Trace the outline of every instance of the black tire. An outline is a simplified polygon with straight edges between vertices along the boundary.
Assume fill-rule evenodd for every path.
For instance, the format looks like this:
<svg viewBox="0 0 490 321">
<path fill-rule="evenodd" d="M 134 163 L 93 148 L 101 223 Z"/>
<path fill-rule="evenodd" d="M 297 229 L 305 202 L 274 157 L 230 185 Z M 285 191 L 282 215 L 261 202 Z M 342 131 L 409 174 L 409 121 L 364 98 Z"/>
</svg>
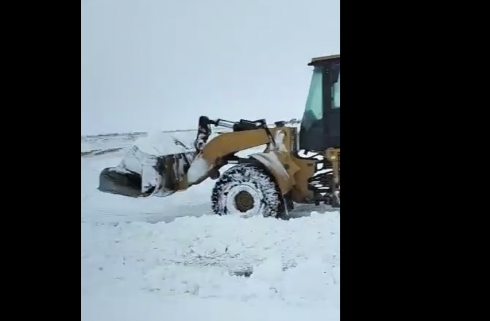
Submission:
<svg viewBox="0 0 490 321">
<path fill-rule="evenodd" d="M 274 180 L 266 170 L 251 164 L 240 164 L 231 168 L 223 173 L 216 183 L 213 189 L 211 199 L 213 212 L 219 215 L 238 215 L 245 217 L 260 215 L 267 217 L 277 217 L 280 211 L 282 197 Z M 243 191 L 250 194 L 253 199 L 253 205 L 251 210 L 247 212 L 240 211 L 235 201 L 237 194 Z"/>
</svg>

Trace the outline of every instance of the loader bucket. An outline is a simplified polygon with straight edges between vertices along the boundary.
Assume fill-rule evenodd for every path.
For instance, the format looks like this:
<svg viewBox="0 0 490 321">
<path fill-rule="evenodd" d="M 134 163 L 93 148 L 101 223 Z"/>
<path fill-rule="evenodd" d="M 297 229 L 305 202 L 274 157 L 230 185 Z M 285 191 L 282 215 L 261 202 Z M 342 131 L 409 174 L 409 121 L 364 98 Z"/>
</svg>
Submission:
<svg viewBox="0 0 490 321">
<path fill-rule="evenodd" d="M 138 173 L 126 172 L 118 171 L 118 167 L 110 167 L 102 170 L 99 177 L 99 185 L 98 190 L 105 193 L 117 194 L 118 195 L 130 197 L 140 197 L 144 195 L 141 191 L 141 177 Z"/>
<path fill-rule="evenodd" d="M 163 197 L 171 195 L 179 189 L 179 184 L 184 178 L 187 170 L 195 155 L 195 151 L 187 147 L 185 143 L 175 137 L 177 133 L 157 133 L 144 138 L 136 142 L 117 166 L 103 169 L 99 176 L 99 183 L 98 190 L 105 193 L 115 194 L 128 197 L 145 197 L 152 196 Z M 165 154 L 165 150 L 175 153 Z"/>
</svg>

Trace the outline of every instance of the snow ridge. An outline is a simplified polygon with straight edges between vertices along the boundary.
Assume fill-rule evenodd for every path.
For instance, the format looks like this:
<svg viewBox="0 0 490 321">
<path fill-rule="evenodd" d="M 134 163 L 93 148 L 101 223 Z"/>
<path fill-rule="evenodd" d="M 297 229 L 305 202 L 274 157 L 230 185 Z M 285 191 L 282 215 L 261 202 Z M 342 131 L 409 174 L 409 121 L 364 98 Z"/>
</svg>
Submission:
<svg viewBox="0 0 490 321">
<path fill-rule="evenodd" d="M 170 295 L 189 294 L 204 298 L 214 297 L 240 300 L 265 299 L 280 301 L 296 305 L 327 305 L 338 308 L 340 279 L 340 253 L 339 249 L 340 235 L 338 227 L 339 212 L 325 214 L 313 213 L 311 217 L 287 221 L 256 217 L 250 218 L 207 216 L 199 218 L 180 218 L 169 224 L 127 223 L 113 226 L 82 224 L 82 234 L 91 234 L 91 238 L 82 244 L 82 291 L 89 294 L 96 288 L 117 286 L 128 289 L 136 287 L 144 291 L 156 291 Z M 247 275 L 247 271 L 251 278 L 238 277 L 234 275 Z"/>
</svg>

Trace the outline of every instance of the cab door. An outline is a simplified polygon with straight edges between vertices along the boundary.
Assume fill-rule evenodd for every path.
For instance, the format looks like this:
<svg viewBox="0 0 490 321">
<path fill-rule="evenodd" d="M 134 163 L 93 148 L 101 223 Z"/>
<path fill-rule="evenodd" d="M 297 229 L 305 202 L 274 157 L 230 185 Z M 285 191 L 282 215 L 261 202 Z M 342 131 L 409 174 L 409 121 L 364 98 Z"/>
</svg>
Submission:
<svg viewBox="0 0 490 321">
<path fill-rule="evenodd" d="M 329 61 L 325 69 L 323 85 L 323 103 L 324 139 L 325 149 L 332 147 L 335 148 L 340 148 L 340 59 L 341 58 Z"/>
</svg>

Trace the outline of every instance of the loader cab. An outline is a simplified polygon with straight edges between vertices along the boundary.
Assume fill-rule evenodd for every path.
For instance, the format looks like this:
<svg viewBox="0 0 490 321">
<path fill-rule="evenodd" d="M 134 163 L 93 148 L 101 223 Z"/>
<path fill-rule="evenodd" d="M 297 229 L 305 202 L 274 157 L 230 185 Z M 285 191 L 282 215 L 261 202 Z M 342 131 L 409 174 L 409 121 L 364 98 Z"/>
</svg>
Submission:
<svg viewBox="0 0 490 321">
<path fill-rule="evenodd" d="M 322 151 L 331 148 L 340 148 L 340 55 L 313 58 L 308 65 L 313 67 L 313 74 L 311 80 L 309 91 L 299 133 L 300 149 L 312 151 Z"/>
</svg>

